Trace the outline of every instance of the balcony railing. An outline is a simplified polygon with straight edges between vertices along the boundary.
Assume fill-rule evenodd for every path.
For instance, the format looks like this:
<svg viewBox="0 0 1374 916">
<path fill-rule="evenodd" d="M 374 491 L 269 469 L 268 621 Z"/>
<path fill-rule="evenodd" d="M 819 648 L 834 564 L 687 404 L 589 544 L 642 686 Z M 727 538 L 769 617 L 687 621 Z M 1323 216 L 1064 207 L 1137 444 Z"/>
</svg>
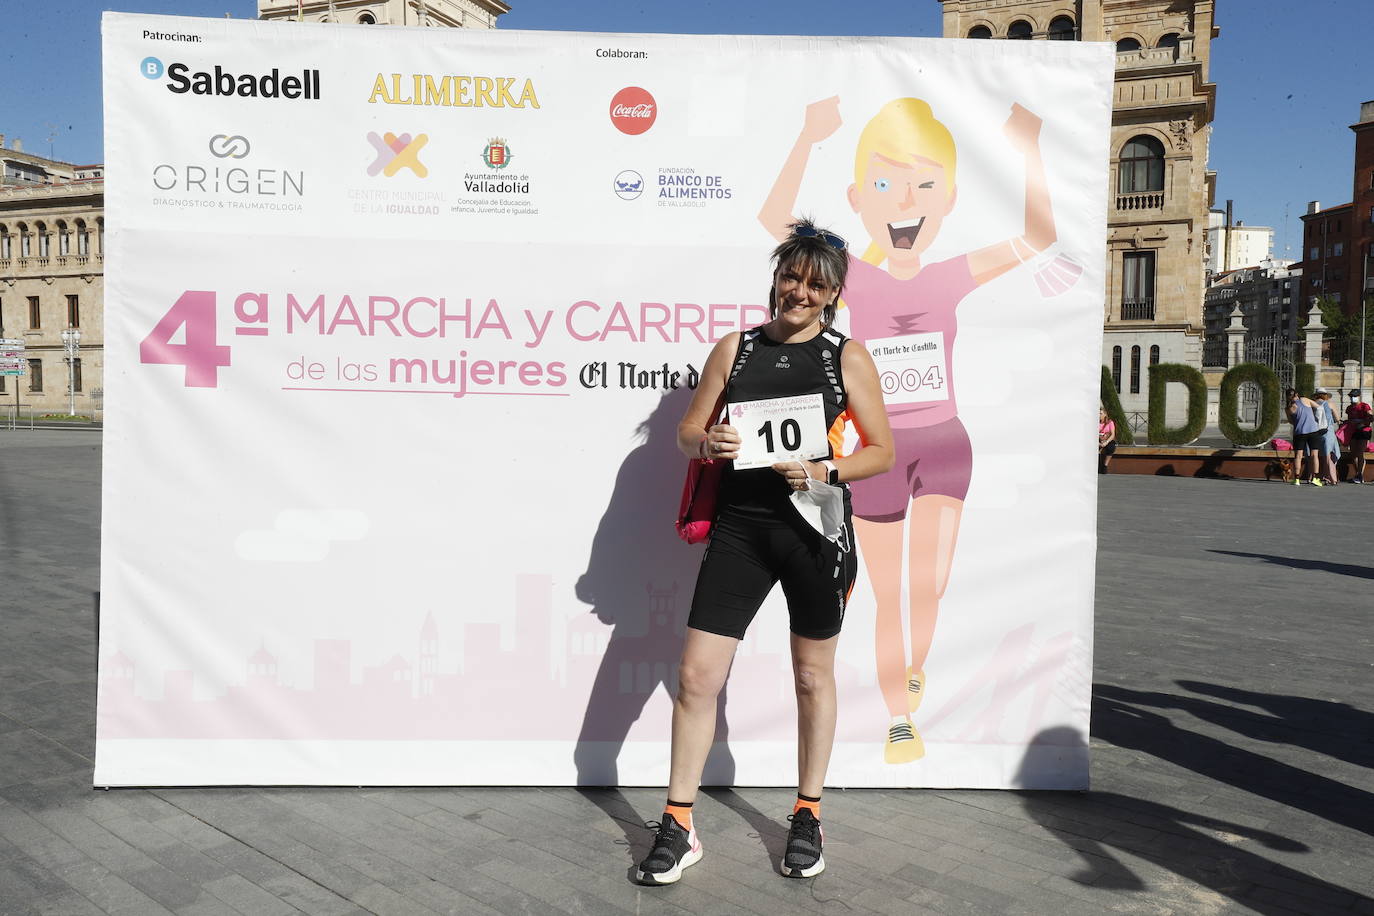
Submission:
<svg viewBox="0 0 1374 916">
<path fill-rule="evenodd" d="M 92 255 L 59 255 L 54 257 L 36 256 L 0 258 L 0 273 L 45 273 L 55 269 L 72 269 L 85 268 L 103 263 L 103 253 L 99 253 Z"/>
<path fill-rule="evenodd" d="M 1116 209 L 1120 211 L 1130 211 L 1162 209 L 1164 205 L 1164 196 L 1163 191 L 1157 192 L 1129 193 L 1118 193 L 1116 200 Z"/>
<path fill-rule="evenodd" d="M 1153 320 L 1155 316 L 1154 300 L 1152 296 L 1144 298 L 1123 298 L 1121 305 L 1121 320 Z"/>
</svg>

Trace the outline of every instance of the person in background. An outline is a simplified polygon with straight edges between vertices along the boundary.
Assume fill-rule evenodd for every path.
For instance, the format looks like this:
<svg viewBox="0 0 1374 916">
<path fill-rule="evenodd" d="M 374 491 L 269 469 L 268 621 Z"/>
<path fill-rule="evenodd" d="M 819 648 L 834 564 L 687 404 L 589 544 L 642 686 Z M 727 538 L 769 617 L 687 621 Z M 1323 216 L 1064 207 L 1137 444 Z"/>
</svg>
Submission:
<svg viewBox="0 0 1374 916">
<path fill-rule="evenodd" d="M 1099 457 L 1099 474 L 1106 474 L 1112 457 L 1116 450 L 1117 446 L 1114 422 L 1109 417 L 1104 407 L 1099 409 L 1099 433 L 1098 437 Z"/>
<path fill-rule="evenodd" d="M 1364 484 L 1363 474 L 1365 462 L 1365 455 L 1369 448 L 1371 439 L 1371 423 L 1374 419 L 1374 411 L 1369 403 L 1362 400 L 1360 390 L 1349 390 L 1350 402 L 1346 409 L 1347 425 L 1349 437 L 1349 447 L 1352 453 L 1352 483 Z"/>
<path fill-rule="evenodd" d="M 1310 482 L 1316 486 L 1323 486 L 1322 475 L 1324 439 L 1318 420 L 1318 407 L 1316 402 L 1300 395 L 1294 389 L 1290 389 L 1286 409 L 1288 417 L 1293 426 L 1293 432 L 1295 471 L 1294 485 L 1302 485 L 1305 459 L 1311 463 Z"/>
<path fill-rule="evenodd" d="M 1319 422 L 1324 422 L 1322 455 L 1325 471 L 1323 478 L 1328 485 L 1336 485 L 1338 481 L 1338 461 L 1342 454 L 1336 435 L 1337 419 L 1330 402 L 1332 395 L 1330 391 L 1324 388 L 1317 388 L 1313 396 L 1318 406 Z"/>
</svg>

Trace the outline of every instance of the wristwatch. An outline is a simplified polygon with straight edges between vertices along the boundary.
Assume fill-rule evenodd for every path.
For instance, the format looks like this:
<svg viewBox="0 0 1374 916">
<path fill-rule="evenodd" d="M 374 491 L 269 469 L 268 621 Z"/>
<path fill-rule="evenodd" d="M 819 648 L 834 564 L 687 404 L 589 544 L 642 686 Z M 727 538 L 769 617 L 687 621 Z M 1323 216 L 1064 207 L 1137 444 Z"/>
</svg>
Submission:
<svg viewBox="0 0 1374 916">
<path fill-rule="evenodd" d="M 838 469 L 835 464 L 828 460 L 824 460 L 819 462 L 828 469 L 826 482 L 832 486 L 839 485 L 840 482 Z"/>
</svg>

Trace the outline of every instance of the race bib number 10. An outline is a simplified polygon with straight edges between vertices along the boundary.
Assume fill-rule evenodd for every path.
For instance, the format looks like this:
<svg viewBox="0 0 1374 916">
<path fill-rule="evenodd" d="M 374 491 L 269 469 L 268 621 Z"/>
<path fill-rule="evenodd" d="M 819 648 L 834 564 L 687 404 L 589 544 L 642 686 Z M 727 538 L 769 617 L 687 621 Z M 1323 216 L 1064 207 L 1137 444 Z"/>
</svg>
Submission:
<svg viewBox="0 0 1374 916">
<path fill-rule="evenodd" d="M 943 332 L 931 332 L 903 336 L 868 340 L 865 344 L 876 364 L 885 403 L 890 406 L 904 404 L 943 401 L 949 398 L 948 380 L 945 376 L 947 366 Z"/>
<path fill-rule="evenodd" d="M 829 453 L 829 448 L 822 395 L 812 395 L 741 402 L 729 405 L 729 422 L 738 432 L 742 441 L 739 457 L 734 460 L 734 468 L 742 470 L 769 466 L 778 462 L 802 459 L 825 458 Z"/>
</svg>

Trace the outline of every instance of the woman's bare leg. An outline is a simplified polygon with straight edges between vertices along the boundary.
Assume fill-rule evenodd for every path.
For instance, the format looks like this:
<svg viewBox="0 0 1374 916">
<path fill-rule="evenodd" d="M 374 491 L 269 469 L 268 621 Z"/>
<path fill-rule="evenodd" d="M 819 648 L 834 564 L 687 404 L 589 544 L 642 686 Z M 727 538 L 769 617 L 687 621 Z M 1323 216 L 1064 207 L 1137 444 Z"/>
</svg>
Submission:
<svg viewBox="0 0 1374 916">
<path fill-rule="evenodd" d="M 964 502 L 953 497 L 934 494 L 915 498 L 909 510 L 909 567 L 911 666 L 914 672 L 922 670 L 928 657 L 937 621 L 940 601 L 948 583 Z"/>
<path fill-rule="evenodd" d="M 699 787 L 703 768 L 713 742 L 716 730 L 718 696 L 726 681 L 739 640 L 688 627 L 678 674 L 678 688 L 673 710 L 671 762 L 668 799 L 684 803 L 694 801 Z"/>
<path fill-rule="evenodd" d="M 834 667 L 838 636 L 821 640 L 811 639 L 791 634 L 791 647 L 798 712 L 798 787 L 800 794 L 818 798 L 822 791 L 834 740 L 837 706 Z"/>
<path fill-rule="evenodd" d="M 892 522 L 876 522 L 855 518 L 853 523 L 876 602 L 875 647 L 876 676 L 891 717 L 904 716 L 907 711 L 907 658 L 901 620 L 902 544 L 903 526 L 900 520 Z"/>
</svg>

